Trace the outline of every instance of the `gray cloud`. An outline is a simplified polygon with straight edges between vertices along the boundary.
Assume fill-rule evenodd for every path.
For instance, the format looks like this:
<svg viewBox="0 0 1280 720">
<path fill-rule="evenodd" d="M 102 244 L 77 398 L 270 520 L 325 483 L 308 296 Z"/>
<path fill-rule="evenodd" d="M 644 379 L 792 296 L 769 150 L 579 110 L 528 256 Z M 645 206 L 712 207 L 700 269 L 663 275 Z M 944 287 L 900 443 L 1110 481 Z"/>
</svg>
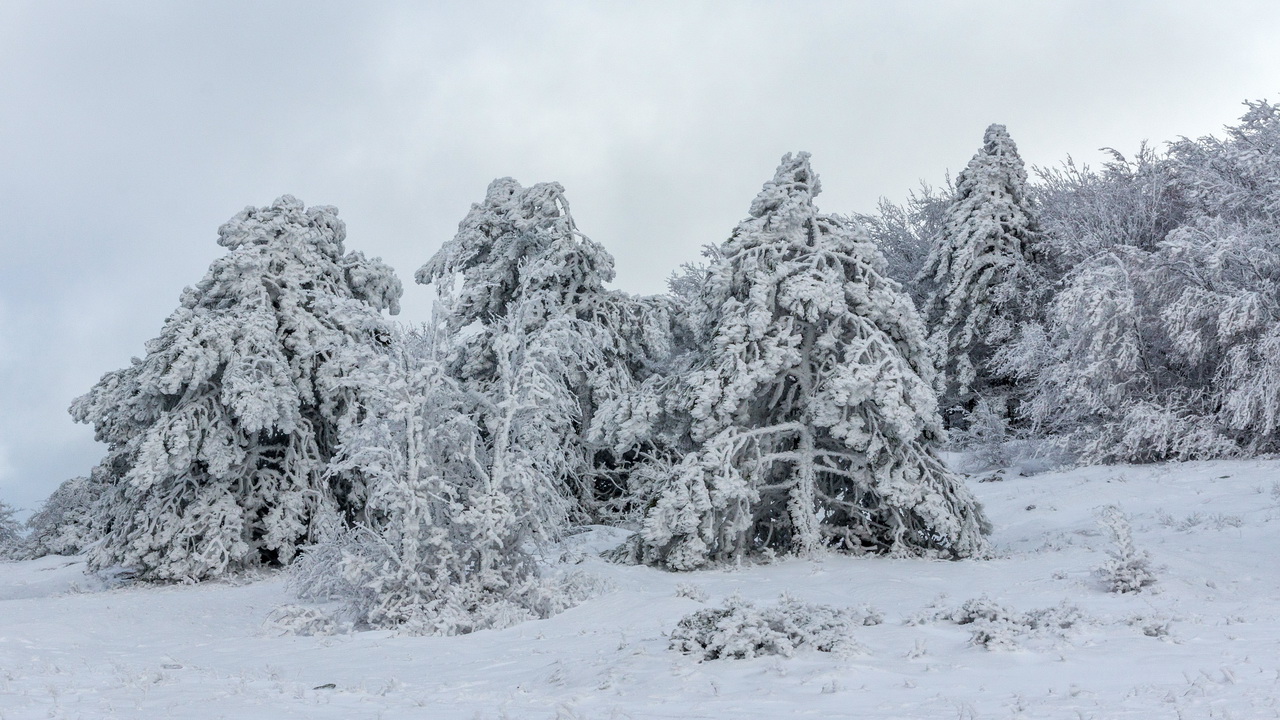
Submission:
<svg viewBox="0 0 1280 720">
<path fill-rule="evenodd" d="M 349 226 L 349 245 L 388 260 L 406 279 L 450 234 L 493 176 L 511 175 L 526 183 L 554 179 L 566 185 L 582 230 L 607 246 L 617 257 L 620 287 L 637 292 L 660 292 L 666 273 L 730 230 L 784 151 L 810 149 L 825 186 L 825 210 L 869 210 L 880 194 L 899 199 L 922 178 L 934 181 L 968 161 L 988 123 L 1005 122 L 1030 163 L 1054 164 L 1069 154 L 1089 161 L 1104 144 L 1131 151 L 1140 140 L 1212 133 L 1238 115 L 1239 101 L 1280 91 L 1280 9 L 1269 3 L 1217 3 L 1212 14 L 1192 2 L 614 3 L 49 3 L 32 1 L 0 5 L 0 192 L 7 212 L 0 267 L 0 498 L 31 508 L 64 478 L 85 472 L 101 452 L 88 429 L 72 424 L 64 408 L 104 372 L 129 362 L 220 250 L 214 242 L 216 227 L 247 204 L 264 204 L 287 191 L 313 204 L 337 204 Z M 409 284 L 405 306 L 409 321 L 426 317 L 430 292 Z"/>
</svg>

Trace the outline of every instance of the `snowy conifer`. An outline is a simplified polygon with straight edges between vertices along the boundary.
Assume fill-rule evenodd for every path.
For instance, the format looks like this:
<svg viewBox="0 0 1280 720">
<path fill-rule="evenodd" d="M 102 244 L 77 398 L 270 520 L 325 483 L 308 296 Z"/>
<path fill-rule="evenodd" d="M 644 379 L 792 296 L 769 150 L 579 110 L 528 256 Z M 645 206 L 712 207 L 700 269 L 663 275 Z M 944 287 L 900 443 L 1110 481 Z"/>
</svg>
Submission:
<svg viewBox="0 0 1280 720">
<path fill-rule="evenodd" d="M 1003 125 L 992 125 L 986 130 L 983 147 L 958 177 L 943 231 L 937 236 L 920 276 L 921 282 L 933 286 L 925 307 L 933 344 L 939 354 L 944 374 L 943 411 L 950 420 L 957 411 L 970 411 L 977 396 L 1002 383 L 990 361 L 995 352 L 1014 337 L 1020 324 L 1035 313 L 1036 295 L 1044 289 L 1031 262 L 1038 233 L 1025 193 L 1027 175 L 1016 147 Z"/>
<path fill-rule="evenodd" d="M 682 380 L 695 450 L 671 466 L 645 520 L 641 553 L 646 560 L 682 570 L 764 549 L 805 554 L 829 546 L 856 552 L 932 549 L 954 556 L 968 556 L 983 547 L 986 522 L 976 501 L 936 456 L 943 434 L 932 383 L 934 370 L 918 315 L 898 285 L 884 276 L 884 260 L 864 231 L 844 219 L 819 213 L 812 201 L 820 187 L 805 153 L 785 156 L 773 180 L 767 183 L 727 242 L 707 281 L 703 318 L 694 325 L 704 328 L 703 352 Z"/>
<path fill-rule="evenodd" d="M 613 259 L 602 247 L 578 231 L 560 184 L 542 182 L 526 189 L 510 177 L 493 181 L 483 202 L 473 206 L 456 234 L 416 275 L 418 282 L 435 284 L 442 297 L 449 334 L 448 363 L 452 374 L 469 387 L 490 397 L 492 407 L 510 407 L 512 393 L 521 388 L 519 374 L 531 368 L 514 359 L 530 348 L 559 343 L 559 368 L 545 378 L 558 387 L 545 389 L 553 397 L 573 397 L 571 406 L 552 403 L 541 409 L 542 430 L 536 430 L 527 417 L 521 432 L 557 442 L 559 495 L 572 499 L 580 513 L 596 517 L 606 513 L 605 501 L 625 502 L 625 478 L 618 479 L 618 460 L 608 457 L 609 449 L 590 439 L 598 408 L 647 375 L 668 355 L 674 302 L 664 298 L 634 298 L 604 287 L 613 278 Z M 555 353 L 541 353 L 540 368 Z M 568 413 L 553 418 L 553 407 Z M 486 424 L 505 422 L 497 415 Z M 497 459 L 505 457 L 499 443 Z"/>
<path fill-rule="evenodd" d="M 78 421 L 94 424 L 97 439 L 110 447 L 101 469 L 108 485 L 101 505 L 104 539 L 90 554 L 91 567 L 122 565 L 136 568 L 142 577 L 161 580 L 206 578 L 262 561 L 287 563 L 314 532 L 319 517 L 359 513 L 365 489 L 343 477 L 324 475 L 345 424 L 359 413 L 361 398 L 343 387 L 341 380 L 390 338 L 381 310 L 397 311 L 401 285 L 387 265 L 344 250 L 345 228 L 333 207 L 308 207 L 287 195 L 266 208 L 247 208 L 219 229 L 219 244 L 228 249 L 198 285 L 184 290 L 180 306 L 166 321 L 160 335 L 147 343 L 147 356 L 108 374 L 70 409 Z"/>
</svg>

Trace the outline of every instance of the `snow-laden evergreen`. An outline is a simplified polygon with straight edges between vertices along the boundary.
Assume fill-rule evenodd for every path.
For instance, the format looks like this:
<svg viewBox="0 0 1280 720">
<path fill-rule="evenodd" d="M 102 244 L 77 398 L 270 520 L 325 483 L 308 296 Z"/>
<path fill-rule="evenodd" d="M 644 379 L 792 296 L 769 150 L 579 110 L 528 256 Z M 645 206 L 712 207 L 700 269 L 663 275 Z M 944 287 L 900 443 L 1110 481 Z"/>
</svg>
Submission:
<svg viewBox="0 0 1280 720">
<path fill-rule="evenodd" d="M 950 423 L 961 418 L 982 395 L 1002 392 L 998 386 L 1008 383 L 993 367 L 992 357 L 1002 344 L 1013 339 L 1021 323 L 1035 314 L 1044 283 L 1032 263 L 1038 234 L 1026 193 L 1027 175 L 1016 146 L 1003 125 L 993 124 L 985 132 L 983 146 L 958 176 L 943 230 L 938 234 L 918 280 L 930 289 L 925 308 L 933 345 L 938 353 L 945 380 L 941 406 Z"/>
<path fill-rule="evenodd" d="M 495 439 L 497 473 L 519 465 L 538 466 L 558 488 L 535 482 L 541 502 L 556 506 L 563 499 L 571 501 L 570 511 L 586 518 L 610 517 L 629 503 L 627 460 L 612 456 L 608 445 L 591 438 L 598 409 L 656 370 L 671 353 L 674 302 L 667 297 L 637 298 L 604 287 L 613 277 L 613 259 L 603 247 L 577 230 L 562 185 L 544 182 L 526 188 L 508 177 L 491 183 L 484 201 L 473 206 L 453 239 L 416 273 L 417 281 L 437 286 L 446 322 L 445 354 L 450 373 L 466 386 L 488 397 L 493 412 L 486 414 L 485 428 Z M 530 385 L 530 372 L 537 373 L 539 386 Z"/>
<path fill-rule="evenodd" d="M 70 409 L 76 420 L 93 424 L 97 439 L 109 447 L 100 469 L 108 486 L 99 507 L 104 538 L 89 554 L 93 568 L 122 564 L 153 580 L 201 579 L 264 561 L 289 563 L 300 545 L 315 537 L 318 519 L 359 515 L 367 488 L 350 478 L 326 473 L 345 426 L 359 414 L 362 398 L 342 380 L 380 351 L 391 335 L 381 310 L 397 311 L 401 285 L 388 265 L 344 249 L 345 227 L 332 206 L 307 207 L 286 195 L 268 207 L 245 209 L 220 228 L 218 242 L 229 252 L 214 262 L 202 282 L 183 291 L 180 307 L 167 319 L 159 336 L 147 343 L 145 357 L 106 375 Z"/>
<path fill-rule="evenodd" d="M 667 414 L 683 400 L 693 451 L 663 466 L 642 533 L 642 558 L 682 570 L 766 550 L 806 554 L 828 546 L 856 552 L 935 550 L 958 558 L 981 551 L 986 523 L 978 504 L 936 456 L 943 433 L 933 388 L 934 371 L 916 311 L 898 285 L 884 276 L 884 259 L 862 229 L 841 218 L 820 213 L 812 201 L 821 187 L 805 153 L 787 156 L 722 249 L 705 283 L 700 316 L 690 324 L 703 333 L 689 369 L 667 392 Z M 656 392 L 647 396 L 648 417 L 655 422 L 662 412 Z M 628 419 L 635 423 L 645 412 L 632 412 Z"/>
</svg>

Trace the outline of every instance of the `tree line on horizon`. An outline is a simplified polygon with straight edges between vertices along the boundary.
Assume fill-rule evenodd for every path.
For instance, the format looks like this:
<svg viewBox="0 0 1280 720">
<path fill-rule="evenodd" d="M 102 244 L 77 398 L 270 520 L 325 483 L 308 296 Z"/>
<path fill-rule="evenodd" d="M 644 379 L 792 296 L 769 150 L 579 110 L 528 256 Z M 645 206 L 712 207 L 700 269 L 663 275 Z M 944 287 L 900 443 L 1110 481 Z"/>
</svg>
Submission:
<svg viewBox="0 0 1280 720">
<path fill-rule="evenodd" d="M 545 573 L 538 555 L 574 527 L 599 523 L 637 531 L 613 557 L 681 571 L 766 557 L 834 552 L 982 557 L 991 524 L 963 481 L 940 458 L 945 446 L 969 451 L 977 468 L 1022 462 L 1149 462 L 1269 453 L 1280 446 L 1280 108 L 1258 100 L 1222 138 L 1183 139 L 1089 168 L 1070 161 L 1029 175 L 1005 126 L 993 125 L 956 181 L 862 215 L 823 214 L 814 203 L 822 187 L 806 153 L 787 154 L 727 239 L 672 274 L 666 295 L 636 296 L 611 288 L 613 258 L 577 228 L 561 185 L 496 179 L 449 240 L 413 277 L 440 297 L 433 322 L 408 329 L 389 322 L 404 289 L 390 266 L 346 248 L 346 228 L 331 206 L 308 207 L 290 196 L 238 214 L 219 229 L 220 256 L 129 367 L 109 372 L 70 408 L 109 450 L 88 476 L 66 481 L 29 522 L 25 538 L 0 505 L 0 544 L 16 556 L 86 552 L 90 570 L 121 568 L 151 581 L 199 581 L 263 565 L 290 565 L 300 598 L 341 601 L 354 624 L 451 634 L 549 615 L 574 602 L 577 581 Z"/>
</svg>

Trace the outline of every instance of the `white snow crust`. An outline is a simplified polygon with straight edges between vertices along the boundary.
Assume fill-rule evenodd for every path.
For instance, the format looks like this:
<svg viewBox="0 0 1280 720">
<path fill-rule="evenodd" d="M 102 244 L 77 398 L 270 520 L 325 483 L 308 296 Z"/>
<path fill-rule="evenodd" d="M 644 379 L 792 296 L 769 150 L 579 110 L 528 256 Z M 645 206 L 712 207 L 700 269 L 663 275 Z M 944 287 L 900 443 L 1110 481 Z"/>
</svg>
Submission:
<svg viewBox="0 0 1280 720">
<path fill-rule="evenodd" d="M 912 558 L 830 556 L 689 573 L 610 564 L 591 554 L 621 542 L 622 532 L 600 527 L 570 537 L 556 557 L 608 581 L 614 589 L 550 619 L 456 637 L 407 637 L 384 631 L 305 637 L 280 635 L 266 619 L 275 607 L 293 601 L 279 572 L 188 586 L 125 585 L 85 573 L 81 556 L 0 564 L 0 719 L 25 718 L 559 718 L 1257 718 L 1280 717 L 1280 567 L 1275 550 L 1280 521 L 1280 459 L 1100 467 L 1020 477 L 1010 471 L 998 482 L 969 482 L 995 524 L 993 559 L 952 562 Z M 865 652 L 848 655 L 801 650 L 795 656 L 704 661 L 668 649 L 668 636 L 681 617 L 737 594 L 755 603 L 772 604 L 784 592 L 801 601 L 874 611 L 884 622 L 857 628 L 853 639 Z M 1157 582 L 1137 593 L 1112 594 L 1094 570 L 1107 562 L 1110 540 L 1099 524 L 1099 511 L 1116 505 L 1131 523 L 1133 545 L 1149 554 Z M 1073 625 L 1048 632 L 999 628 L 1001 642 L 973 643 L 977 626 L 948 619 L 966 601 L 984 598 L 1017 614 L 1070 606 Z"/>
</svg>

